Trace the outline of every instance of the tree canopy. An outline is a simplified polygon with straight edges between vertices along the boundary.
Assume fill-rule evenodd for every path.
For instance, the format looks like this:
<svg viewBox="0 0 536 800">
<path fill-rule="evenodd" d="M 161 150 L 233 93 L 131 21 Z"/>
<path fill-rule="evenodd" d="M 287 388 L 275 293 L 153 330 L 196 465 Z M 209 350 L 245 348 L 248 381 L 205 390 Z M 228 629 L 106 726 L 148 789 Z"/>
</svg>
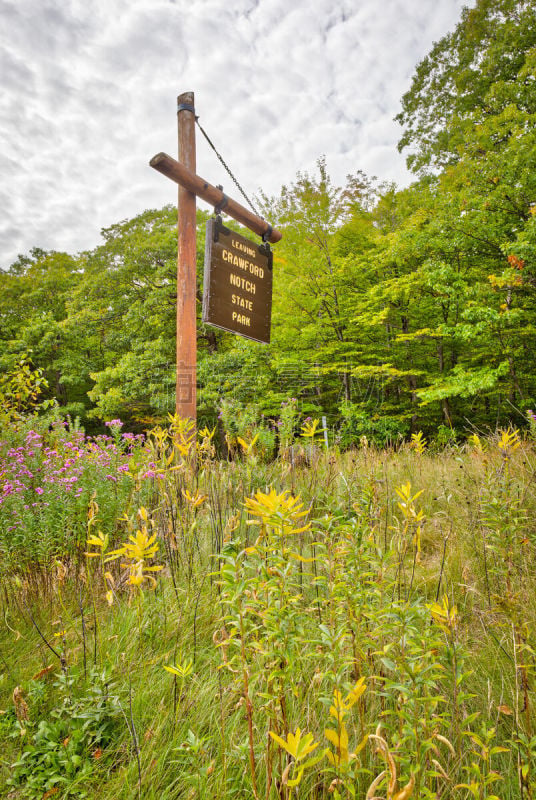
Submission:
<svg viewBox="0 0 536 800">
<path fill-rule="evenodd" d="M 301 173 L 275 197 L 261 197 L 264 215 L 284 231 L 284 240 L 274 248 L 274 301 L 271 345 L 262 345 L 198 324 L 200 418 L 212 423 L 220 413 L 279 419 L 286 400 L 296 397 L 303 414 L 327 414 L 346 443 L 364 434 L 381 442 L 416 429 L 451 431 L 520 420 L 536 402 L 535 307 L 536 261 L 536 14 L 534 0 L 478 0 L 473 9 L 465 9 L 455 30 L 441 39 L 417 68 L 411 88 L 402 99 L 400 148 L 406 150 L 417 180 L 407 188 L 379 184 L 356 168 L 341 187 L 333 184 L 324 158 L 319 158 L 316 174 Z M 78 256 L 35 249 L 0 276 L 0 369 L 9 370 L 24 353 L 48 381 L 49 392 L 64 412 L 79 416 L 88 427 L 118 415 L 138 427 L 165 418 L 174 405 L 176 265 L 176 209 L 151 210 L 104 230 L 102 245 Z M 206 214 L 198 212 L 198 295 L 201 300 Z"/>
</svg>

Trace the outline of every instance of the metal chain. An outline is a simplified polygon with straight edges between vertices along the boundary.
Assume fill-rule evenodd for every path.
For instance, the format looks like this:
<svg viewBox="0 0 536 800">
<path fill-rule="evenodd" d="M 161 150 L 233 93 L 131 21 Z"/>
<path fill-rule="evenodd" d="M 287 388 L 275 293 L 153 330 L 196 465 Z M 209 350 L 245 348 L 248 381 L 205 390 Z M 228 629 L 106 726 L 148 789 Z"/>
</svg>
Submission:
<svg viewBox="0 0 536 800">
<path fill-rule="evenodd" d="M 195 121 L 210 146 L 214 151 L 217 157 L 233 181 L 240 192 L 256 215 L 264 219 L 259 213 L 247 195 L 230 169 L 203 128 L 199 122 L 199 119 L 196 115 Z"/>
</svg>

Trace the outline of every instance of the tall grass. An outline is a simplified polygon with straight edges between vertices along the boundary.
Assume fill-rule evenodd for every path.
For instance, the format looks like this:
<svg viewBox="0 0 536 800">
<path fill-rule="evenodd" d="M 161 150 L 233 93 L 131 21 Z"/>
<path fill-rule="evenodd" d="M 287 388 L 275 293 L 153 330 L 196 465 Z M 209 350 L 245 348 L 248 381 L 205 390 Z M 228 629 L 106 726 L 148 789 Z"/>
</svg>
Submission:
<svg viewBox="0 0 536 800">
<path fill-rule="evenodd" d="M 14 797 L 171 798 L 434 798 L 531 798 L 535 796 L 534 660 L 536 616 L 534 559 L 536 547 L 533 445 L 511 433 L 433 453 L 423 446 L 392 451 L 367 447 L 344 453 L 303 448 L 269 463 L 261 458 L 252 438 L 239 444 L 242 454 L 231 463 L 216 460 L 211 431 L 194 432 L 184 421 L 174 420 L 168 429 L 154 430 L 128 461 L 117 431 L 99 447 L 130 467 L 116 483 L 102 470 L 91 474 L 92 490 L 84 495 L 83 533 L 57 535 L 48 560 L 37 559 L 31 538 L 16 545 L 21 571 L 13 559 L 3 570 L 0 638 L 2 771 L 3 795 Z M 105 491 L 126 481 L 113 506 Z"/>
</svg>

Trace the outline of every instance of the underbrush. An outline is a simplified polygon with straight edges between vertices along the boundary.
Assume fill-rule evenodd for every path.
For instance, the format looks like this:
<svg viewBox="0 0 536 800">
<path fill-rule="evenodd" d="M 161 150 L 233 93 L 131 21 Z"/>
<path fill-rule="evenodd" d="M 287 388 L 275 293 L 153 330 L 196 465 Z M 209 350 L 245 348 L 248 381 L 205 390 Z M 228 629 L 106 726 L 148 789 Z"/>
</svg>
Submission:
<svg viewBox="0 0 536 800">
<path fill-rule="evenodd" d="M 109 480 L 110 470 L 90 472 L 76 536 L 61 529 L 44 557 L 34 551 L 32 541 L 49 518 L 22 522 L 27 535 L 12 549 L 4 518 L 2 574 L 0 643 L 2 772 L 0 778 L 1 796 L 16 798 L 86 797 L 97 798 L 343 798 L 397 800 L 412 798 L 532 798 L 536 795 L 534 693 L 536 630 L 534 449 L 513 431 L 430 454 L 423 440 L 396 453 L 367 446 L 345 453 L 317 449 L 311 441 L 271 462 L 260 459 L 253 438 L 239 440 L 241 455 L 232 462 L 216 461 L 211 430 L 194 434 L 186 422 L 174 419 L 168 429 L 156 429 L 126 458 L 119 429 L 111 434 L 124 483 Z"/>
</svg>

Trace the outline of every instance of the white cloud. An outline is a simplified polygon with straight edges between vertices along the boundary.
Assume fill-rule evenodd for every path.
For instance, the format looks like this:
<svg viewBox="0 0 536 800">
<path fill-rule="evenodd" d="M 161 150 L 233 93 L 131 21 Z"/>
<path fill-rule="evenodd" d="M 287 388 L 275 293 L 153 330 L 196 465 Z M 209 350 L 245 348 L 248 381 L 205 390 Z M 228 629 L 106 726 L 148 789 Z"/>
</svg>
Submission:
<svg viewBox="0 0 536 800">
<path fill-rule="evenodd" d="M 456 24 L 464 0 L 386 0 L 380 5 L 374 0 L 293 0 L 238 0 L 232 4 L 217 0 L 0 0 L 0 71 L 3 86 L 0 94 L 1 266 L 6 268 L 18 254 L 35 246 L 74 252 L 96 245 L 100 229 L 149 208 L 176 202 L 176 186 L 149 168 L 148 161 L 158 150 L 176 154 L 175 98 L 181 91 L 194 90 L 199 119 L 250 195 L 260 188 L 273 195 L 300 170 L 314 170 L 317 159 L 324 154 L 335 183 L 357 169 L 405 184 L 410 179 L 395 146 L 401 132 L 393 121 L 416 64 L 437 40 Z M 198 139 L 198 173 L 213 183 L 222 183 L 230 195 L 237 191 L 200 135 Z"/>
</svg>

